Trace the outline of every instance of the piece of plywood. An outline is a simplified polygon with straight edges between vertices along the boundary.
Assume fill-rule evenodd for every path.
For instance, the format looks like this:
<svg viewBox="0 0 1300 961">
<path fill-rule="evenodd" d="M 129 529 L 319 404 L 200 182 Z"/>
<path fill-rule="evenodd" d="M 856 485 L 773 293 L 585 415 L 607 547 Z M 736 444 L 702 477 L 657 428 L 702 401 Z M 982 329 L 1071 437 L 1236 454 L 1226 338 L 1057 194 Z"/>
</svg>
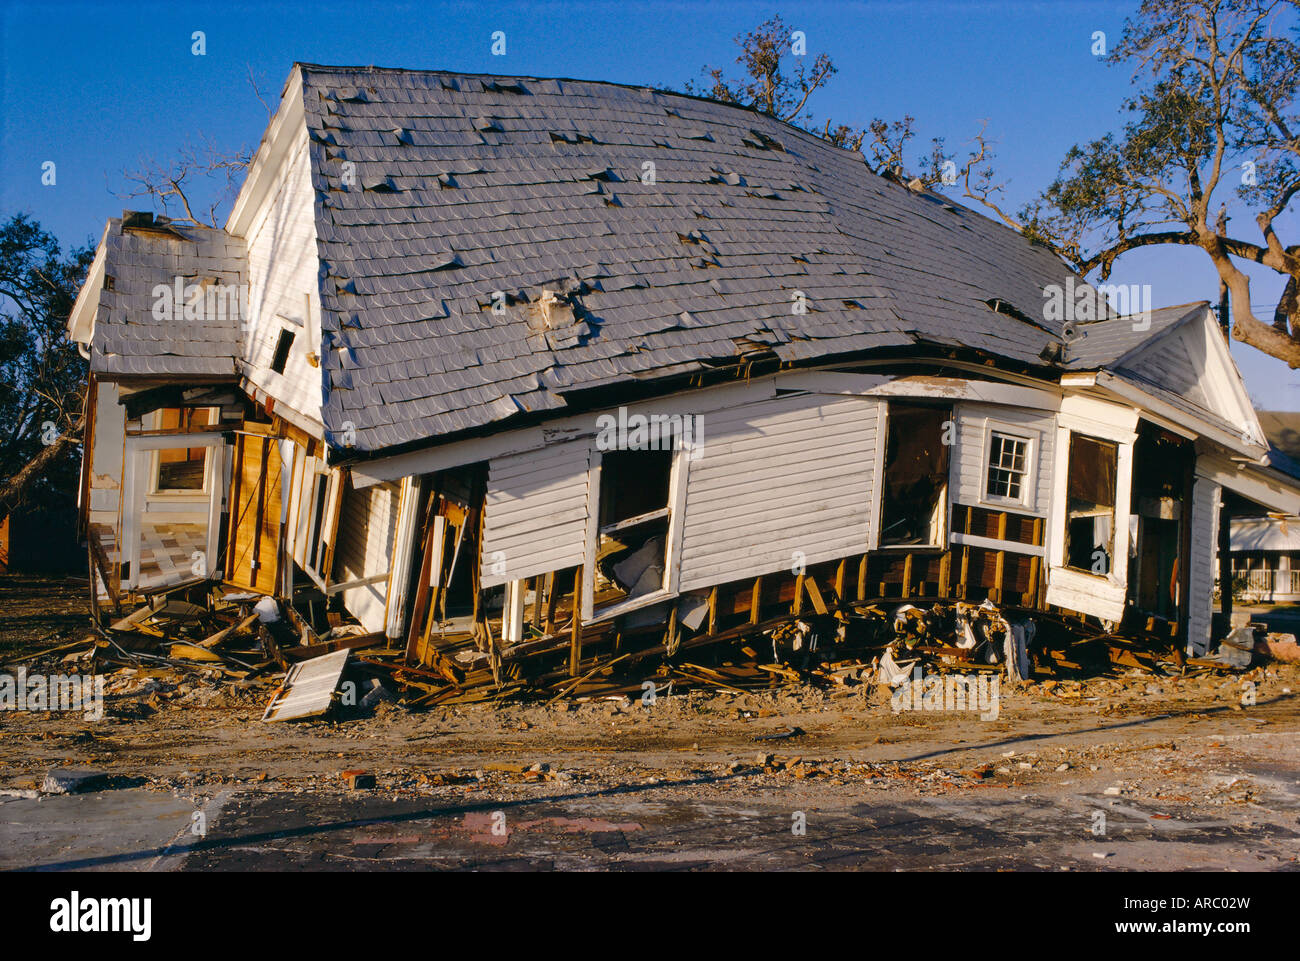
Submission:
<svg viewBox="0 0 1300 961">
<path fill-rule="evenodd" d="M 267 595 L 275 593 L 279 568 L 281 501 L 281 463 L 278 439 L 272 436 L 264 425 L 248 424 L 237 436 L 232 467 L 231 498 L 226 579 L 231 584 L 244 589 Z"/>
</svg>

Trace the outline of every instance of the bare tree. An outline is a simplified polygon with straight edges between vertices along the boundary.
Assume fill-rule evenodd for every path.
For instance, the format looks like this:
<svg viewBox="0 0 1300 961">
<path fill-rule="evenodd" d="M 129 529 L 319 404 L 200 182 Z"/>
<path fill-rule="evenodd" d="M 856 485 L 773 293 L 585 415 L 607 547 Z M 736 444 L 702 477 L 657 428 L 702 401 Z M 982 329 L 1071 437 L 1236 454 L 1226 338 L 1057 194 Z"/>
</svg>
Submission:
<svg viewBox="0 0 1300 961">
<path fill-rule="evenodd" d="M 134 169 L 123 171 L 123 177 L 130 188 L 117 194 L 124 199 L 148 197 L 168 216 L 177 221 L 218 228 L 222 210 L 235 198 L 254 153 L 247 145 L 235 150 L 219 149 L 208 137 L 200 135 L 199 139 L 185 142 L 170 161 L 163 162 L 154 157 L 142 158 Z M 266 111 L 268 124 L 275 112 L 262 93 L 249 64 L 248 81 L 257 99 Z"/>
</svg>

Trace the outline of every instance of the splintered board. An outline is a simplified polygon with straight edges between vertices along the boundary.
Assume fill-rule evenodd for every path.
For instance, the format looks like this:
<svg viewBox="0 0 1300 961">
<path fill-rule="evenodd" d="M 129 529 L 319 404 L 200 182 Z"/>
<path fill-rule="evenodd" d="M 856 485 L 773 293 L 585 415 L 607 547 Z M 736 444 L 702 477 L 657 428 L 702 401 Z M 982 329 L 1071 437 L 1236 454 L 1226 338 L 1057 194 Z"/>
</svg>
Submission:
<svg viewBox="0 0 1300 961">
<path fill-rule="evenodd" d="M 318 716 L 325 713 L 329 708 L 350 654 L 350 650 L 342 650 L 293 665 L 268 704 L 262 721 L 283 721 Z"/>
</svg>

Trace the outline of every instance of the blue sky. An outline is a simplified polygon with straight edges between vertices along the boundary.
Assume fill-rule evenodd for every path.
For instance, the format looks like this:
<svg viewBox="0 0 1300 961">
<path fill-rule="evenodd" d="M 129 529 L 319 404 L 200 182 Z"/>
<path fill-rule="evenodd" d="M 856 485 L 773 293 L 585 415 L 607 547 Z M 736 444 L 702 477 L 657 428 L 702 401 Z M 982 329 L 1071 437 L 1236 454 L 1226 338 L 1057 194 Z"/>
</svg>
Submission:
<svg viewBox="0 0 1300 961">
<path fill-rule="evenodd" d="M 912 114 L 924 142 L 936 134 L 961 147 L 986 119 L 1012 210 L 1049 183 L 1067 147 L 1117 127 L 1121 100 L 1131 88 L 1126 68 L 1105 66 L 1091 51 L 1096 30 L 1114 39 L 1136 2 L 919 2 L 809 3 L 641 2 L 200 4 L 0 2 L 0 216 L 25 209 L 68 245 L 98 237 L 106 218 L 148 203 L 116 196 L 128 189 L 121 173 L 152 156 L 165 161 L 180 144 L 205 138 L 220 146 L 257 145 L 268 118 L 247 80 L 251 70 L 268 102 L 275 104 L 293 61 L 575 77 L 672 87 L 697 78 L 704 63 L 733 68 L 735 37 L 775 12 L 807 36 L 809 53 L 828 52 L 839 72 L 810 104 L 817 117 L 855 125 Z M 1200 251 L 1163 248 L 1132 253 L 1117 267 L 1111 282 L 1152 284 L 1154 306 L 1217 298 L 1217 279 Z M 1254 400 L 1263 408 L 1300 410 L 1300 376 L 1255 350 L 1232 345 Z M 1265 270 L 1254 284 L 1253 301 L 1267 304 L 1281 288 L 1280 280 Z M 1293 242 L 1300 225 L 1294 216 L 1279 224 L 1283 242 Z M 491 35 L 506 32 L 506 55 L 491 55 Z M 56 162 L 56 185 L 42 186 L 42 163 Z M 205 32 L 206 55 L 191 54 L 193 31 Z M 1253 224 L 1238 232 L 1253 240 Z M 1241 211 L 1236 227 L 1251 222 Z"/>
</svg>

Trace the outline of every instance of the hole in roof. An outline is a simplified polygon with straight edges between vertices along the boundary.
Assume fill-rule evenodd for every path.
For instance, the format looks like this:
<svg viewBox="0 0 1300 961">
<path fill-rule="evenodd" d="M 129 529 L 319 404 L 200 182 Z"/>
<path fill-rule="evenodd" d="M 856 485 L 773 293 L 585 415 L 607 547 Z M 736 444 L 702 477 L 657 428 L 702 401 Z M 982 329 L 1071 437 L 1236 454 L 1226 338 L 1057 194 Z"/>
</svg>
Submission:
<svg viewBox="0 0 1300 961">
<path fill-rule="evenodd" d="M 530 91 L 520 82 L 512 80 L 490 80 L 483 82 L 483 90 L 487 92 L 504 92 L 522 95 L 528 95 Z"/>
</svg>

